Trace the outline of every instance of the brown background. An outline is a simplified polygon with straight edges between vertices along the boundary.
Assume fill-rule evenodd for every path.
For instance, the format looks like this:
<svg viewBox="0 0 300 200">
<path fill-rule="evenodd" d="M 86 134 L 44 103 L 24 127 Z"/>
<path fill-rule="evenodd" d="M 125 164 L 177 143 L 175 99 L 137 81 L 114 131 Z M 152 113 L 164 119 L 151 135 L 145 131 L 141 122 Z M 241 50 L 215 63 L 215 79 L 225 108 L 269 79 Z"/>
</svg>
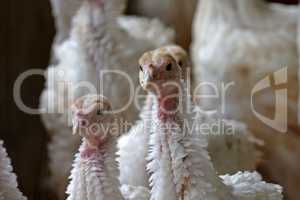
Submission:
<svg viewBox="0 0 300 200">
<path fill-rule="evenodd" d="M 2 0 L 0 4 L 0 13 L 2 21 L 0 31 L 0 65 L 1 69 L 0 76 L 0 139 L 5 140 L 5 145 L 12 160 L 15 172 L 18 174 L 18 179 L 21 189 L 30 200 L 39 200 L 54 199 L 46 189 L 46 185 L 42 181 L 47 173 L 46 163 L 47 159 L 46 149 L 47 135 L 40 120 L 39 116 L 32 116 L 25 114 L 18 109 L 15 104 L 12 97 L 14 81 L 19 74 L 30 68 L 37 68 L 46 69 L 49 58 L 51 43 L 55 32 L 50 7 L 48 0 Z M 40 93 L 43 88 L 43 84 L 44 80 L 40 77 L 32 77 L 25 82 L 22 91 L 22 96 L 27 105 L 34 107 L 38 106 Z M 292 3 L 296 3 L 298 0 L 278 0 L 281 2 Z M 135 10 L 129 10 L 129 13 L 135 14 Z"/>
<path fill-rule="evenodd" d="M 9 0 L 7 1 L 1 0 L 0 13 L 2 21 L 0 30 L 1 52 L 0 67 L 1 65 L 0 80 L 0 120 L 1 124 L 0 133 L 0 138 L 4 140 L 10 157 L 11 156 L 15 172 L 18 174 L 18 179 L 21 189 L 29 199 L 43 200 L 47 198 L 42 196 L 42 185 L 40 182 L 43 171 L 42 167 L 46 162 L 46 148 L 47 136 L 38 116 L 33 116 L 27 115 L 20 111 L 16 107 L 12 97 L 14 81 L 19 74 L 30 68 L 46 68 L 49 58 L 50 47 L 54 33 L 54 29 L 53 20 L 51 15 L 50 4 L 47 0 Z M 39 77 L 32 77 L 26 81 L 22 90 L 22 96 L 27 105 L 37 107 L 40 93 L 43 88 L 43 79 Z"/>
</svg>

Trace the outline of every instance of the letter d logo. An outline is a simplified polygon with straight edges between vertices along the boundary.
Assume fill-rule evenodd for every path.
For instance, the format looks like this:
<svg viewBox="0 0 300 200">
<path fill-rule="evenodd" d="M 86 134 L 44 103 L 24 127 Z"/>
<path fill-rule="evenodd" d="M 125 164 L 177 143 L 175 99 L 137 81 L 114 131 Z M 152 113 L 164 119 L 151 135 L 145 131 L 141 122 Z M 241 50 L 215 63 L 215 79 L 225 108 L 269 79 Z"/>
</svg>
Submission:
<svg viewBox="0 0 300 200">
<path fill-rule="evenodd" d="M 251 107 L 252 111 L 255 115 L 257 117 L 264 123 L 270 127 L 278 131 L 283 133 L 287 132 L 287 103 L 288 99 L 287 92 L 287 88 L 281 89 L 283 88 L 277 89 L 275 89 L 275 114 L 274 119 L 270 119 L 265 116 L 262 115 L 255 110 L 253 103 L 253 98 L 254 94 L 264 89 L 271 87 L 271 81 L 269 76 L 267 76 L 256 84 L 252 90 L 251 93 Z M 287 83 L 287 67 L 284 68 L 279 70 L 273 73 L 274 79 L 274 86 L 280 86 Z"/>
</svg>

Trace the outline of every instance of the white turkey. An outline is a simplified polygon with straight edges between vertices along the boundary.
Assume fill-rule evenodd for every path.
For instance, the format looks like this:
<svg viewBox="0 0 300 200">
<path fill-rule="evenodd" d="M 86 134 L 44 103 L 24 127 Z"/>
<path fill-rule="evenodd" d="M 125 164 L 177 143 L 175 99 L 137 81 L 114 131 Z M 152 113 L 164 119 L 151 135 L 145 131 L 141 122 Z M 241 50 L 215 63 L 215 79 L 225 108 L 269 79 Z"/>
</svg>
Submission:
<svg viewBox="0 0 300 200">
<path fill-rule="evenodd" d="M 0 142 L 0 200 L 26 200 L 27 198 L 23 196 L 22 192 L 18 189 L 17 177 L 16 176 L 13 172 L 13 170 L 10 159 L 8 157 L 6 150 L 3 145 L 3 141 L 1 139 Z"/>
<path fill-rule="evenodd" d="M 198 112 L 197 114 L 198 124 L 205 123 L 215 127 L 220 125 L 225 129 L 224 133 L 219 134 L 217 131 L 221 131 L 221 129 L 214 132 L 210 130 L 210 133 L 205 135 L 208 139 L 208 150 L 215 167 L 219 174 L 234 173 L 241 170 L 253 170 L 258 159 L 258 154 L 251 139 L 251 135 L 244 124 L 235 121 L 223 120 L 221 122 L 214 116 L 204 113 Z M 145 104 L 140 114 L 140 118 L 127 134 L 125 134 L 119 139 L 118 144 L 119 152 L 118 150 L 120 169 L 120 183 L 148 187 L 149 185 L 148 181 L 149 177 L 146 168 L 146 159 L 148 152 L 148 147 L 150 135 L 153 104 L 153 95 L 148 92 Z M 183 71 L 183 79 L 188 81 L 187 74 L 190 69 L 190 63 L 188 55 L 181 47 L 174 45 L 169 45 L 155 50 L 156 53 L 162 53 L 167 52 L 171 54 Z M 226 134 L 225 131 L 234 126 L 232 133 Z M 136 163 L 133 166 L 132 163 Z"/>
<path fill-rule="evenodd" d="M 146 52 L 141 58 L 140 63 L 142 71 L 140 77 L 142 87 L 149 93 L 154 96 L 152 104 L 153 112 L 151 118 L 151 125 L 148 160 L 147 167 L 150 173 L 151 196 L 151 200 L 174 200 L 181 199 L 194 200 L 198 199 L 213 200 L 247 199 L 256 200 L 260 199 L 264 200 L 269 199 L 269 200 L 282 199 L 282 190 L 281 186 L 265 183 L 254 173 L 252 174 L 248 172 L 233 175 L 231 180 L 239 180 L 230 182 L 226 175 L 224 181 L 219 177 L 211 161 L 207 149 L 207 142 L 202 129 L 192 127 L 193 122 L 197 120 L 195 114 L 191 109 L 194 107 L 190 96 L 187 91 L 187 85 L 182 79 L 182 70 L 170 53 L 157 51 Z M 261 187 L 251 187 L 258 185 Z M 247 193 L 244 187 L 247 187 Z"/>
<path fill-rule="evenodd" d="M 80 137 L 71 137 L 70 121 L 70 112 L 69 107 L 71 102 L 78 97 L 88 93 L 95 93 L 99 91 L 110 98 L 115 110 L 125 108 L 117 117 L 120 120 L 124 119 L 128 122 L 131 122 L 137 118 L 138 111 L 132 102 L 133 91 L 138 85 L 138 80 L 137 61 L 139 57 L 146 50 L 154 48 L 158 45 L 162 45 L 171 41 L 173 36 L 173 31 L 167 28 L 157 21 L 141 19 L 139 24 L 143 27 L 148 26 L 147 32 L 155 33 L 151 39 L 151 34 L 144 37 L 134 35 L 129 29 L 138 30 L 139 23 L 132 23 L 132 19 L 128 23 L 133 25 L 126 25 L 126 20 L 121 22 L 119 20 L 125 6 L 125 0 L 84 0 L 80 8 L 73 21 L 71 33 L 70 37 L 56 49 L 56 54 L 58 58 L 58 64 L 49 67 L 47 75 L 47 82 L 46 87 L 41 97 L 41 109 L 43 109 L 43 120 L 48 130 L 52 134 L 51 142 L 49 146 L 51 177 L 51 184 L 58 192 L 60 199 L 64 199 L 64 193 L 68 175 L 71 167 L 73 153 L 77 150 L 80 142 Z M 160 43 L 155 37 L 165 38 Z M 127 102 L 131 103 L 126 107 Z"/>
<path fill-rule="evenodd" d="M 84 0 L 51 0 L 52 14 L 53 14 L 56 28 L 56 40 L 57 44 L 59 44 L 69 37 L 72 21 L 73 16 L 76 14 L 79 8 L 83 1 Z"/>
<path fill-rule="evenodd" d="M 73 125 L 74 134 L 78 134 L 82 136 L 83 140 L 73 165 L 73 169 L 71 175 L 71 181 L 68 187 L 67 192 L 69 195 L 67 199 L 72 200 L 145 200 L 149 200 L 149 191 L 142 187 L 134 187 L 126 185 L 122 188 L 123 195 L 120 189 L 120 184 L 118 180 L 119 172 L 118 166 L 116 160 L 116 142 L 118 134 L 118 130 L 114 131 L 113 126 L 115 118 L 111 111 L 111 104 L 105 97 L 98 95 L 87 95 L 77 99 L 73 107 L 74 116 Z"/>
<path fill-rule="evenodd" d="M 299 129 L 297 120 L 298 114 L 298 93 L 299 89 L 298 78 L 298 60 L 296 40 L 297 36 L 298 6 L 290 6 L 267 2 L 262 0 L 203 0 L 199 3 L 193 29 L 193 45 L 192 49 L 193 57 L 195 86 L 202 82 L 209 83 L 209 87 L 198 87 L 200 94 L 218 95 L 217 98 L 206 98 L 198 99 L 202 107 L 209 110 L 216 110 L 227 118 L 245 122 L 253 133 L 264 142 L 263 150 L 264 156 L 262 164 L 265 171 L 275 180 L 284 186 L 286 193 L 298 193 L 297 185 L 300 177 L 293 179 L 287 178 L 294 176 L 298 170 L 294 168 L 300 164 L 299 154 L 300 150 Z M 287 116 L 287 134 L 278 134 L 285 131 L 285 120 Z M 290 199 L 298 199 L 299 195 L 295 195 Z M 211 85 L 217 86 L 217 90 L 213 87 Z M 284 90 L 287 86 L 288 90 Z"/>
<path fill-rule="evenodd" d="M 148 182 L 149 176 L 146 170 L 146 159 L 148 152 L 148 146 L 150 135 L 152 108 L 153 105 L 152 102 L 153 95 L 147 94 L 146 100 L 143 107 L 141 111 L 140 118 L 131 129 L 128 133 L 123 135 L 118 142 L 118 149 L 119 147 L 118 156 L 119 154 L 118 160 L 120 167 L 120 182 L 123 184 L 127 184 L 137 186 L 143 186 L 148 187 Z M 181 47 L 174 45 L 170 45 L 159 48 L 157 51 L 166 51 L 170 53 L 182 67 L 185 71 L 188 66 L 188 62 L 189 62 L 187 54 Z M 131 164 L 134 163 L 134 165 Z"/>
<path fill-rule="evenodd" d="M 54 43 L 54 53 L 57 53 L 55 49 L 65 40 L 69 38 L 72 26 L 72 21 L 78 10 L 84 1 L 85 0 L 51 0 L 52 10 L 53 15 L 55 20 L 56 31 L 56 35 Z M 118 19 L 119 24 L 126 30 L 130 32 L 130 34 L 138 38 L 143 39 L 147 38 L 147 34 L 149 36 L 148 40 L 152 40 L 156 35 L 153 34 L 161 35 L 157 40 L 151 41 L 159 45 L 164 43 L 168 43 L 170 39 L 170 33 L 162 34 L 162 32 L 166 31 L 170 32 L 170 30 L 166 29 L 160 22 L 159 20 L 150 20 L 146 18 L 130 16 L 120 16 Z M 187 12 L 190 16 L 189 23 L 187 24 L 191 24 L 192 18 L 191 12 Z M 189 5 L 190 8 L 194 9 L 193 5 Z M 156 27 L 153 29 L 149 29 L 149 25 L 151 27 Z M 148 16 L 151 17 L 157 18 L 154 16 Z M 186 29 L 189 30 L 190 28 Z"/>
<path fill-rule="evenodd" d="M 180 45 L 186 49 L 190 47 L 189 46 L 191 41 L 191 36 L 192 24 L 193 18 L 198 0 L 188 0 L 184 1 L 180 0 L 150 0 L 152 1 L 146 0 L 128 0 L 128 14 L 140 15 L 148 17 L 154 17 L 159 19 L 166 24 L 172 27 L 176 32 L 176 43 Z"/>
<path fill-rule="evenodd" d="M 56 48 L 58 48 L 61 43 L 69 37 L 71 28 L 72 20 L 74 16 L 77 12 L 83 1 L 84 0 L 50 0 L 52 9 L 52 14 L 54 18 L 55 26 L 56 30 L 56 34 L 53 45 L 53 49 L 52 49 L 54 54 L 52 58 L 54 62 L 57 61 Z"/>
</svg>

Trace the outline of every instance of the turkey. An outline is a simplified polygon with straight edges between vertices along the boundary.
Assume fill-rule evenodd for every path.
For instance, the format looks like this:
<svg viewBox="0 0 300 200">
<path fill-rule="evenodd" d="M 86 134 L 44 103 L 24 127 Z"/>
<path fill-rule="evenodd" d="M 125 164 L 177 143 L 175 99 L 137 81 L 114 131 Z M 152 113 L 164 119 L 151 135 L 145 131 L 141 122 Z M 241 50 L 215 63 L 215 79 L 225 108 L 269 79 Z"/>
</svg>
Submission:
<svg viewBox="0 0 300 200">
<path fill-rule="evenodd" d="M 262 0 L 201 0 L 197 9 L 193 29 L 193 43 L 192 52 L 193 58 L 195 87 L 201 82 L 207 82 L 217 87 L 198 87 L 198 94 L 217 94 L 218 98 L 198 98 L 198 103 L 203 109 L 217 111 L 228 118 L 245 122 L 253 134 L 264 143 L 262 147 L 264 155 L 262 162 L 262 169 L 275 181 L 283 185 L 290 199 L 299 199 L 299 190 L 297 186 L 300 178 L 295 176 L 299 171 L 294 167 L 300 165 L 299 154 L 300 150 L 299 127 L 297 122 L 299 86 L 298 81 L 298 60 L 296 40 L 297 36 L 298 6 L 290 6 L 267 2 Z M 278 134 L 282 132 L 288 132 L 288 134 Z M 287 177 L 296 177 L 293 180 Z M 288 117 L 287 123 L 284 121 Z M 286 110 L 288 115 L 285 117 Z M 296 195 L 291 196 L 292 192 Z"/>
<path fill-rule="evenodd" d="M 158 18 L 168 25 L 172 27 L 176 32 L 176 43 L 180 45 L 186 49 L 190 46 L 191 38 L 192 23 L 195 10 L 198 0 L 190 0 L 186 1 L 178 0 L 150 0 L 152 1 L 146 0 L 128 0 L 128 14 L 139 15 Z"/>
<path fill-rule="evenodd" d="M 23 196 L 22 192 L 18 189 L 17 177 L 16 176 L 13 172 L 13 168 L 12 168 L 10 159 L 8 157 L 6 150 L 3 145 L 3 141 L 1 139 L 0 141 L 0 200 L 26 200 L 27 198 Z"/>
<path fill-rule="evenodd" d="M 78 134 L 83 137 L 83 140 L 73 165 L 73 169 L 71 175 L 71 181 L 67 190 L 68 200 L 142 200 L 149 200 L 149 191 L 141 187 L 134 187 L 126 185 L 122 187 L 123 195 L 120 190 L 120 185 L 118 179 L 119 172 L 116 160 L 116 145 L 117 135 L 113 128 L 115 118 L 111 111 L 111 104 L 105 97 L 98 95 L 87 95 L 77 99 L 72 109 L 74 113 L 73 128 L 74 134 Z"/>
<path fill-rule="evenodd" d="M 53 47 L 53 50 L 59 46 L 64 40 L 68 38 L 70 33 L 72 21 L 73 16 L 74 16 L 79 8 L 83 1 L 84 0 L 51 0 L 52 12 L 52 16 L 53 14 L 55 20 L 56 35 Z"/>
<path fill-rule="evenodd" d="M 152 103 L 154 96 L 149 93 L 144 106 L 140 114 L 140 118 L 127 134 L 123 135 L 118 141 L 119 155 L 118 159 L 120 167 L 120 182 L 123 184 L 148 187 L 149 186 L 148 182 L 149 176 L 146 169 L 146 159 L 148 152 L 148 145 L 150 136 L 152 109 Z M 255 149 L 255 146 L 251 139 L 251 135 L 244 124 L 231 120 L 223 120 L 224 128 L 227 130 L 225 126 L 234 126 L 234 134 L 220 134 L 214 133 L 206 134 L 208 141 L 208 150 L 218 174 L 235 173 L 240 170 L 253 170 L 258 159 L 258 153 Z M 187 76 L 190 64 L 188 54 L 181 47 L 174 45 L 170 45 L 154 50 L 158 53 L 169 52 L 183 71 L 184 76 L 181 78 L 188 80 Z M 213 126 L 219 125 L 215 123 L 220 121 L 216 117 L 208 114 L 207 113 L 197 112 L 198 123 L 202 123 L 204 122 Z M 225 156 L 228 159 L 224 159 Z M 136 163 L 133 166 L 132 163 Z"/>
<path fill-rule="evenodd" d="M 261 199 L 268 200 L 282 199 L 282 189 L 280 186 L 263 182 L 255 173 L 239 173 L 232 176 L 232 179 L 227 175 L 222 179 L 218 176 L 207 151 L 207 142 L 202 129 L 197 128 L 191 128 L 196 117 L 194 112 L 192 112 L 193 106 L 190 96 L 187 92 L 187 85 L 182 79 L 182 70 L 173 57 L 167 52 L 162 52 L 152 51 L 144 54 L 140 59 L 141 70 L 140 81 L 143 88 L 154 96 L 152 104 L 153 112 L 151 118 L 151 128 L 147 169 L 150 171 L 151 200 L 172 200 L 181 199 L 194 200 L 199 199 L 214 200 L 247 199 L 256 200 Z"/>
<path fill-rule="evenodd" d="M 75 136 L 71 138 L 71 123 L 69 106 L 72 101 L 79 97 L 88 93 L 93 93 L 100 92 L 111 99 L 114 111 L 121 110 L 116 117 L 121 121 L 125 119 L 129 123 L 133 121 L 137 118 L 138 111 L 132 101 L 134 89 L 138 86 L 138 80 L 137 61 L 144 51 L 172 41 L 173 31 L 167 28 L 157 21 L 142 19 L 140 23 L 143 27 L 148 26 L 147 31 L 156 34 L 151 36 L 146 34 L 144 39 L 140 36 L 132 35 L 130 29 L 138 30 L 138 22 L 134 23 L 130 22 L 132 26 L 127 25 L 125 21 L 120 22 L 119 19 L 125 6 L 125 0 L 84 0 L 73 21 L 71 33 L 70 37 L 56 49 L 56 54 L 58 58 L 58 64 L 48 67 L 46 87 L 42 94 L 40 107 L 43 112 L 42 118 L 49 133 L 51 133 L 51 142 L 49 146 L 51 177 L 51 185 L 58 191 L 59 199 L 64 199 L 64 193 L 67 182 L 67 177 L 71 167 L 73 153 L 77 150 L 80 143 L 80 138 Z M 162 44 L 156 39 L 157 35 L 166 39 L 161 40 Z"/>
<path fill-rule="evenodd" d="M 138 120 L 128 133 L 124 135 L 119 139 L 118 144 L 118 156 L 119 154 L 118 160 L 120 167 L 120 182 L 123 184 L 127 184 L 137 186 L 141 186 L 148 187 L 148 181 L 149 177 L 146 171 L 146 159 L 148 152 L 149 134 L 151 126 L 150 122 L 152 113 L 152 101 L 153 96 L 150 94 L 148 94 L 144 105 L 140 115 L 140 120 Z M 188 66 L 188 62 L 189 62 L 187 54 L 181 47 L 174 45 L 170 45 L 159 48 L 157 51 L 166 51 L 170 53 L 182 67 L 185 70 Z M 132 163 L 136 163 L 133 166 Z"/>
<path fill-rule="evenodd" d="M 160 35 L 160 38 L 155 38 L 157 39 L 152 42 L 157 44 L 158 47 L 160 44 L 169 43 L 171 34 L 170 29 L 166 29 L 161 23 L 158 19 L 154 20 L 150 20 L 146 18 L 130 16 L 119 16 L 118 21 L 119 25 L 127 31 L 129 31 L 131 35 L 135 37 L 140 39 L 144 39 L 148 37 L 150 42 L 156 35 Z M 73 18 L 84 1 L 85 0 L 51 0 L 52 10 L 53 15 L 55 19 L 56 35 L 54 43 L 53 48 L 55 54 L 55 58 L 57 55 L 58 57 L 56 48 L 59 48 L 60 44 L 65 40 L 69 38 L 72 26 L 72 20 Z M 156 28 L 149 28 L 149 26 Z"/>
</svg>

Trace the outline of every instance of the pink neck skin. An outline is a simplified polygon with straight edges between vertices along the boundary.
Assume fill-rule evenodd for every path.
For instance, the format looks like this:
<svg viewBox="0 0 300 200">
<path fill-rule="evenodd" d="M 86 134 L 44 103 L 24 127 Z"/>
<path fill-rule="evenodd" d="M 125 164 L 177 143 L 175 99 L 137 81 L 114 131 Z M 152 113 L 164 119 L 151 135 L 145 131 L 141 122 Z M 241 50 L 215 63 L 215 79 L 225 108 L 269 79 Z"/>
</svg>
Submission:
<svg viewBox="0 0 300 200">
<path fill-rule="evenodd" d="M 169 119 L 173 119 L 176 115 L 178 110 L 179 101 L 177 93 L 178 93 L 178 90 L 174 91 L 174 92 L 166 94 L 161 93 L 161 94 L 158 98 L 158 118 L 163 121 L 165 121 Z M 169 96 L 172 95 L 174 96 Z"/>
<path fill-rule="evenodd" d="M 88 159 L 97 152 L 99 152 L 99 151 L 104 143 L 105 143 L 105 139 L 103 139 L 99 137 L 92 135 L 88 135 L 90 136 L 86 136 L 85 139 L 86 142 L 84 150 L 80 152 L 81 157 L 85 159 Z"/>
</svg>

